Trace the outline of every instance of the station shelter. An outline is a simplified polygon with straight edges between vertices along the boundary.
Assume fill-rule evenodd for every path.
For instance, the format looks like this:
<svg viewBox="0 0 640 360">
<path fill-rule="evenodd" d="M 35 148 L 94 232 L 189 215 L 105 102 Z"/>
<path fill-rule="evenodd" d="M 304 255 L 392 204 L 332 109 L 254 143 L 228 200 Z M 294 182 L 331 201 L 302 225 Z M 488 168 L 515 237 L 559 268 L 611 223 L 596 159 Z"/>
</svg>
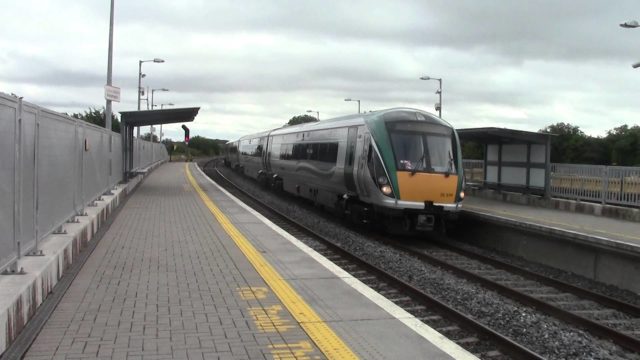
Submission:
<svg viewBox="0 0 640 360">
<path fill-rule="evenodd" d="M 550 181 L 551 169 L 550 156 L 551 146 L 550 142 L 552 134 L 493 127 L 478 128 L 456 129 L 461 142 L 472 141 L 477 143 L 484 147 L 484 177 L 482 183 L 484 188 L 528 194 L 540 195 L 550 197 Z"/>
<path fill-rule="evenodd" d="M 123 147 L 123 170 L 124 180 L 128 181 L 133 171 L 134 136 L 133 131 L 135 127 L 146 126 L 151 126 L 163 124 L 193 122 L 198 112 L 200 107 L 190 107 L 188 108 L 176 108 L 156 110 L 126 111 L 120 112 L 121 118 L 121 131 Z"/>
</svg>

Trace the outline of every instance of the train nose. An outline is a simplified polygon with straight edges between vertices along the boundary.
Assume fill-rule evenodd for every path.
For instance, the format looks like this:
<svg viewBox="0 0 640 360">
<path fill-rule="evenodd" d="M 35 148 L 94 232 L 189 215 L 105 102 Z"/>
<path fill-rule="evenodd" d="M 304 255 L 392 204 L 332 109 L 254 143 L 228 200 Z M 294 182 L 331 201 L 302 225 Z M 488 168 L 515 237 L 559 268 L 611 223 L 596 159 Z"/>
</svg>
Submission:
<svg viewBox="0 0 640 360">
<path fill-rule="evenodd" d="M 445 176 L 445 174 L 417 173 L 412 175 L 411 172 L 403 171 L 398 171 L 397 176 L 401 200 L 419 202 L 430 201 L 438 203 L 454 203 L 458 181 L 458 175 L 453 175 Z"/>
</svg>

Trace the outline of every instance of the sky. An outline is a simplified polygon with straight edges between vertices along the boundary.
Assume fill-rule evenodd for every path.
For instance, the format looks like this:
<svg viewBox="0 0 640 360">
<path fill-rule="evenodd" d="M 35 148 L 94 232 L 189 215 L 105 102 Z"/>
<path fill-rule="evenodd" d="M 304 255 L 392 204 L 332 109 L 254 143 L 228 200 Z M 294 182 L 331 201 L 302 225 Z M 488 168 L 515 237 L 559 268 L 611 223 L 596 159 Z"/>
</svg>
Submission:
<svg viewBox="0 0 640 360">
<path fill-rule="evenodd" d="M 616 126 L 640 124 L 640 70 L 630 66 L 640 60 L 640 29 L 624 29 L 618 25 L 628 20 L 640 20 L 640 2 L 633 0 L 535 0 L 531 1 L 491 0 L 428 0 L 364 1 L 245 0 L 115 1 L 113 85 L 121 88 L 121 101 L 113 105 L 114 112 L 137 110 L 138 61 L 161 57 L 165 63 L 143 63 L 143 87 L 170 89 L 166 92 L 155 91 L 154 104 L 174 103 L 174 107 L 201 107 L 190 134 L 229 140 L 282 125 L 294 116 L 317 110 L 321 120 L 358 112 L 357 103 L 343 101 L 347 98 L 360 99 L 362 112 L 397 107 L 412 107 L 436 113 L 438 82 L 418 80 L 422 76 L 442 78 L 442 117 L 457 128 L 484 127 L 491 126 L 534 131 L 559 122 L 571 123 L 591 136 L 603 136 Z M 106 83 L 109 18 L 109 0 L 24 0 L 3 2 L 0 43 L 0 92 L 17 94 L 32 103 L 61 112 L 74 113 L 105 105 L 103 87 Z M 164 127 L 165 137 L 179 139 L 183 136 L 179 124 Z"/>
</svg>

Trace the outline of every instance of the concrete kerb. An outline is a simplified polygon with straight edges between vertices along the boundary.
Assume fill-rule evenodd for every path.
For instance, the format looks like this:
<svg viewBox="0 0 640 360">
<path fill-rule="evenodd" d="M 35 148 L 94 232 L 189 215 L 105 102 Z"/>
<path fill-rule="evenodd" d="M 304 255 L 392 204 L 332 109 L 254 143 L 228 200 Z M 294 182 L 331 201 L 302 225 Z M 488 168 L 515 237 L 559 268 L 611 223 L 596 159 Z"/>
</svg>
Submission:
<svg viewBox="0 0 640 360">
<path fill-rule="evenodd" d="M 10 275 L 0 276 L 0 355 L 4 353 L 34 314 L 38 308 L 51 292 L 75 257 L 86 247 L 102 224 L 119 205 L 125 197 L 134 191 L 146 175 L 166 161 L 159 161 L 146 168 L 144 173 L 133 178 L 126 184 L 120 184 L 112 191 L 112 195 L 102 195 L 102 201 L 97 201 L 95 207 L 86 207 L 87 216 L 78 216 L 79 223 L 65 223 L 63 227 L 67 234 L 52 234 L 41 240 L 40 246 L 45 256 L 33 256 L 23 257 L 18 264 L 27 273 L 23 275 Z"/>
<path fill-rule="evenodd" d="M 599 236 L 533 223 L 465 209 L 462 213 L 467 216 L 516 230 L 522 231 L 519 236 L 481 236 L 482 231 L 476 234 L 475 241 L 481 246 L 491 248 L 560 269 L 578 274 L 594 280 L 609 284 L 640 294 L 640 284 L 637 280 L 640 276 L 640 246 Z"/>
<path fill-rule="evenodd" d="M 510 203 L 533 206 L 552 209 L 556 209 L 570 212 L 594 215 L 629 221 L 640 222 L 640 209 L 635 208 L 611 205 L 605 205 L 596 203 L 556 198 L 546 199 L 540 196 L 493 190 L 468 187 L 465 191 L 468 195 L 491 200 L 503 201 Z"/>
</svg>

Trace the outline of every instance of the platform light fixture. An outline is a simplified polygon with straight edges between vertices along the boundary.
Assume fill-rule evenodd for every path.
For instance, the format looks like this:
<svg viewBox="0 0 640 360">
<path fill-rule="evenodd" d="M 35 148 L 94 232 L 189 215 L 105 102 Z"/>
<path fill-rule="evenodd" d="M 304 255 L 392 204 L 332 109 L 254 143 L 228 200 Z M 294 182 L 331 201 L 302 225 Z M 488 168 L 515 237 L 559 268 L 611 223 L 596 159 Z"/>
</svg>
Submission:
<svg viewBox="0 0 640 360">
<path fill-rule="evenodd" d="M 141 96 L 143 91 L 143 90 L 141 82 L 142 78 L 147 75 L 143 76 L 142 71 L 142 64 L 146 62 L 160 63 L 164 63 L 166 61 L 160 58 L 153 58 L 155 59 L 143 60 L 139 60 L 138 86 L 138 92 L 137 90 L 138 95 L 137 104 L 137 110 L 140 111 Z M 140 138 L 140 127 L 137 127 L 137 137 Z"/>
<path fill-rule="evenodd" d="M 631 20 L 620 24 L 619 26 L 625 28 L 636 28 L 640 27 L 640 24 L 635 20 Z"/>
<path fill-rule="evenodd" d="M 636 28 L 640 27 L 640 24 L 635 20 L 630 20 L 623 23 L 619 24 L 620 27 L 627 28 Z M 633 69 L 640 67 L 640 62 L 637 63 L 631 65 Z"/>
<path fill-rule="evenodd" d="M 160 126 L 159 141 L 160 142 L 162 142 L 163 132 L 163 125 L 161 122 Z M 172 103 L 162 103 L 164 104 L 160 104 L 160 109 L 162 110 L 164 106 L 173 106 L 176 104 Z"/>
<path fill-rule="evenodd" d="M 320 120 L 319 115 L 319 111 L 312 110 L 308 110 L 305 112 L 309 113 L 313 113 L 314 111 L 317 115 L 317 118 L 319 122 Z"/>
<path fill-rule="evenodd" d="M 442 78 L 436 78 L 428 76 L 423 76 L 418 79 L 423 80 L 437 80 L 439 83 L 439 87 L 437 91 L 436 92 L 439 96 L 439 101 L 435 106 L 435 108 L 438 112 L 440 119 L 442 116 Z"/>
<path fill-rule="evenodd" d="M 360 101 L 361 100 L 348 98 L 343 100 L 347 102 L 353 101 L 357 101 L 358 105 L 358 114 L 360 114 Z"/>
</svg>

